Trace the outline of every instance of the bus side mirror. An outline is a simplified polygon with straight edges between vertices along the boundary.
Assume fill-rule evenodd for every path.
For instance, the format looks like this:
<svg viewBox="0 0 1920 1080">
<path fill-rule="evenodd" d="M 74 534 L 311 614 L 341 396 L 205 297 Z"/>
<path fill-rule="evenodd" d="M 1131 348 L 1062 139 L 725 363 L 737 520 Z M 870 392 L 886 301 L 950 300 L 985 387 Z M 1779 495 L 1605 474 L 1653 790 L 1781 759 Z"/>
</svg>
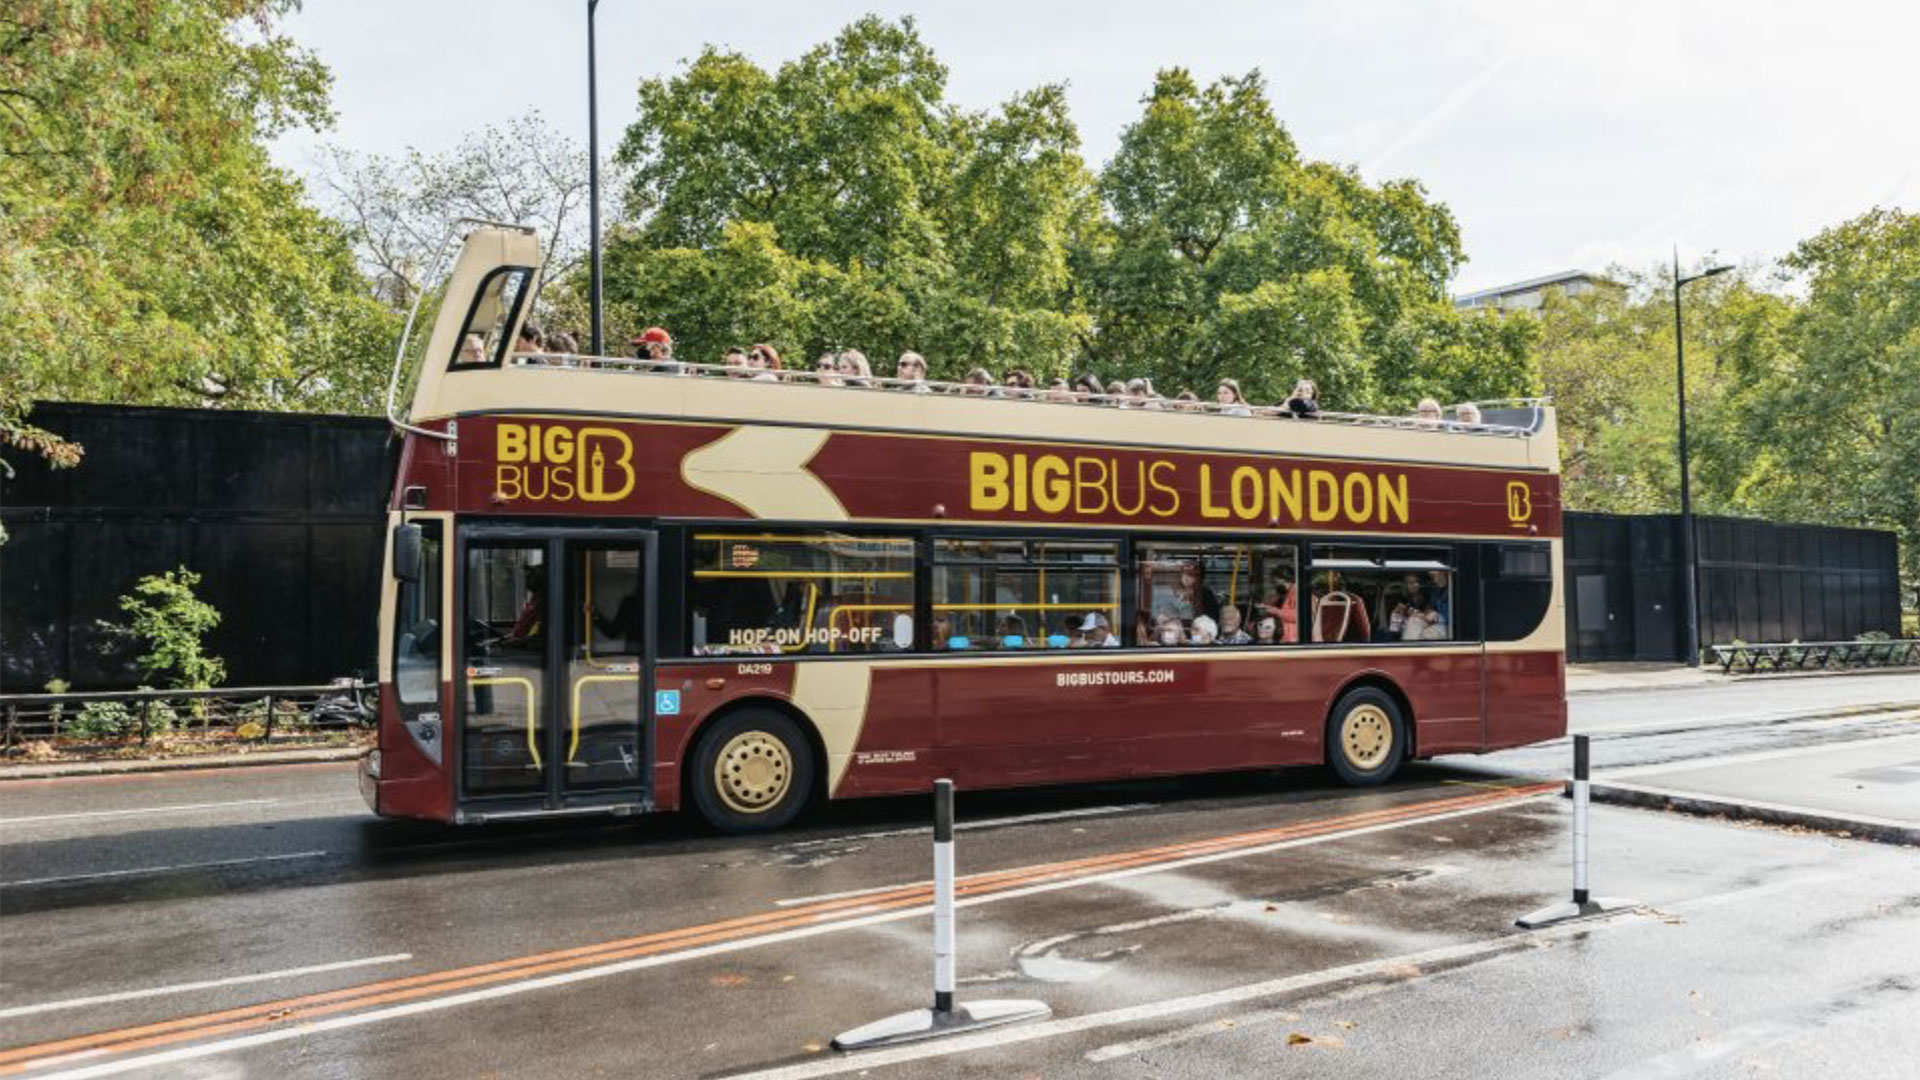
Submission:
<svg viewBox="0 0 1920 1080">
<path fill-rule="evenodd" d="M 402 524 L 394 527 L 392 548 L 393 576 L 399 581 L 417 583 L 420 579 L 422 559 L 422 528 L 416 524 Z"/>
</svg>

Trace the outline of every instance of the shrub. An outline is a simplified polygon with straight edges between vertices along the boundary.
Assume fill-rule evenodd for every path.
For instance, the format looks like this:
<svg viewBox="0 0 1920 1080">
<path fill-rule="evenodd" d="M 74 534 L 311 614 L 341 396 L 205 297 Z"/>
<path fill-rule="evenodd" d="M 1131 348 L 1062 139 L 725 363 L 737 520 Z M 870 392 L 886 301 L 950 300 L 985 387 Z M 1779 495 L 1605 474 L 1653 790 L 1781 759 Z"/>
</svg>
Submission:
<svg viewBox="0 0 1920 1080">
<path fill-rule="evenodd" d="M 217 609 L 196 597 L 193 589 L 203 578 L 183 566 L 173 571 L 141 578 L 130 593 L 120 597 L 120 609 L 130 617 L 126 624 L 106 624 L 114 635 L 135 640 L 147 648 L 136 661 L 144 675 L 173 689 L 207 689 L 224 681 L 226 673 L 222 659 L 204 653 L 203 636 L 219 625 L 221 616 Z"/>
</svg>

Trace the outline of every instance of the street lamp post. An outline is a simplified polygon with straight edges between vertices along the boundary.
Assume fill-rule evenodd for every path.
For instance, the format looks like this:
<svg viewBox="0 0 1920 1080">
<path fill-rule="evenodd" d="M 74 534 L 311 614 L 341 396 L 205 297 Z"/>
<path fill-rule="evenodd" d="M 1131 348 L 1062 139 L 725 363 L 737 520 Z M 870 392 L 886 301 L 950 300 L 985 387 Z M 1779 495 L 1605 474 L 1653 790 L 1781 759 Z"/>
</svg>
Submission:
<svg viewBox="0 0 1920 1080">
<path fill-rule="evenodd" d="M 1684 646 L 1686 664 L 1691 667 L 1699 665 L 1699 626 L 1696 541 L 1690 491 L 1690 465 L 1686 413 L 1684 350 L 1681 298 L 1683 285 L 1735 269 L 1730 265 L 1719 265 L 1690 276 L 1681 276 L 1676 246 L 1674 256 L 1674 283 L 1673 288 L 1676 347 L 1678 418 L 1678 444 L 1681 508 L 1680 512 L 1683 547 L 1685 622 Z"/>
<path fill-rule="evenodd" d="M 597 101 L 596 55 L 594 29 L 594 16 L 599 0 L 587 0 L 588 75 L 589 83 L 590 293 L 590 353 L 595 356 L 605 355 L 603 345 L 603 316 Z"/>
</svg>

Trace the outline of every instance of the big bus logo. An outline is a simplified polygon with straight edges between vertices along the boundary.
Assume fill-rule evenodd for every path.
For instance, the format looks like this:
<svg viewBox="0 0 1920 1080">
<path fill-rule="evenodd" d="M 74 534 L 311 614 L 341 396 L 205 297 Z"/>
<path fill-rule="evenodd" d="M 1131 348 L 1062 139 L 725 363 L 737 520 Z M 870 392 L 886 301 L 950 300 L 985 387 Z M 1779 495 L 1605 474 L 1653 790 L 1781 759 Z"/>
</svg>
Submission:
<svg viewBox="0 0 1920 1080">
<path fill-rule="evenodd" d="M 624 433 L 614 428 L 502 423 L 496 427 L 496 493 L 505 500 L 612 502 L 630 494 L 635 484 L 631 439 Z"/>
<path fill-rule="evenodd" d="M 1510 523 L 1517 528 L 1529 524 L 1533 511 L 1530 488 L 1525 482 L 1508 482 L 1506 490 L 1507 511 Z"/>
</svg>

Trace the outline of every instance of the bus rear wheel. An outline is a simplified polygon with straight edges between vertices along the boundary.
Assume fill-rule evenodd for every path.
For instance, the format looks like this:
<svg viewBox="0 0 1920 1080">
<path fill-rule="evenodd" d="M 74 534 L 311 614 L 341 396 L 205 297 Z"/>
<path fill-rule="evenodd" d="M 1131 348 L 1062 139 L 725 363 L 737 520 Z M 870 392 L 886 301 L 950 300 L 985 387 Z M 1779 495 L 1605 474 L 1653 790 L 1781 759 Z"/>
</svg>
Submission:
<svg viewBox="0 0 1920 1080">
<path fill-rule="evenodd" d="M 1403 711 L 1392 695 L 1377 687 L 1363 686 L 1350 691 L 1341 697 L 1330 713 L 1327 722 L 1325 742 L 1328 763 L 1342 781 L 1353 786 L 1371 786 L 1384 783 L 1394 775 L 1406 758 L 1408 739 Z"/>
<path fill-rule="evenodd" d="M 694 756 L 690 785 L 695 808 L 713 826 L 728 833 L 743 834 L 776 830 L 791 822 L 804 808 L 813 790 L 816 764 L 808 742 L 793 719 L 770 709 L 745 709 L 722 718 L 704 735 Z"/>
</svg>

